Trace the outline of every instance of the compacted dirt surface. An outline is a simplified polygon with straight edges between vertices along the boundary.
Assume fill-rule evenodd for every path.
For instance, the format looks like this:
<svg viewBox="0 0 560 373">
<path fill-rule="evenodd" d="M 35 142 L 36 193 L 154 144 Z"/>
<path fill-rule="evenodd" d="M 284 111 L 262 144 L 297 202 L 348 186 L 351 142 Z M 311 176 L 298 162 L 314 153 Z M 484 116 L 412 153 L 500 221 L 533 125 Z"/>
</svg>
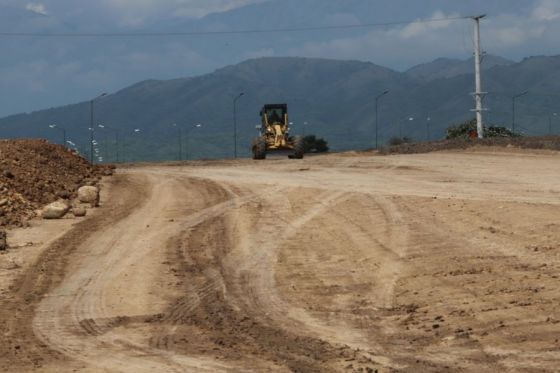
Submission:
<svg viewBox="0 0 560 373">
<path fill-rule="evenodd" d="M 53 226 L 49 243 L 16 249 L 22 255 L 28 250 L 36 250 L 34 260 L 13 271 L 2 266 L 13 252 L 0 257 L 4 285 L 0 293 L 0 371 L 156 372 L 331 372 L 498 372 L 555 372 L 560 364 L 560 155 L 555 152 L 488 149 L 412 155 L 339 154 L 295 160 L 196 162 L 179 165 L 149 165 L 119 169 L 103 193 L 101 208 L 92 216 L 71 226 Z"/>
</svg>

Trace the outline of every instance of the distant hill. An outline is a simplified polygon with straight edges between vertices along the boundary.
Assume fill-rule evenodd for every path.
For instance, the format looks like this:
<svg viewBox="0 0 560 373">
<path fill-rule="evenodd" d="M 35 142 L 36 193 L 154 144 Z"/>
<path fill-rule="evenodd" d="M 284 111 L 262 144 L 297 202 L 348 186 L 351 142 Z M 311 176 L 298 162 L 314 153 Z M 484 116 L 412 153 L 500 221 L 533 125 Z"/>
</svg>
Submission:
<svg viewBox="0 0 560 373">
<path fill-rule="evenodd" d="M 238 102 L 238 146 L 241 154 L 249 156 L 250 140 L 256 133 L 255 127 L 259 122 L 258 111 L 264 103 L 284 102 L 289 104 L 294 133 L 312 133 L 327 139 L 332 150 L 369 148 L 374 145 L 375 96 L 387 89 L 391 92 L 380 101 L 379 112 L 380 139 L 383 144 L 392 136 L 403 134 L 420 140 L 426 138 L 429 122 L 431 139 L 442 137 L 448 125 L 472 118 L 474 76 L 460 67 L 468 62 L 441 59 L 403 73 L 366 62 L 300 58 L 264 58 L 251 60 L 201 76 L 162 81 L 150 80 L 141 82 L 98 100 L 95 105 L 95 124 L 118 129 L 120 133 L 120 156 L 129 159 L 173 159 L 178 157 L 178 129 L 171 124 L 176 123 L 190 129 L 197 122 L 203 127 L 194 129 L 183 140 L 183 154 L 199 158 L 229 157 L 232 153 L 233 99 L 240 92 L 246 93 Z M 557 105 L 560 89 L 560 56 L 528 58 L 517 64 L 498 58 L 484 70 L 484 89 L 490 92 L 484 104 L 492 110 L 485 117 L 493 124 L 511 125 L 511 95 L 528 90 L 530 94 L 518 100 L 517 120 L 518 128 L 531 133 L 542 134 L 548 131 L 549 115 L 560 110 Z M 90 102 L 76 104 L 0 119 L 0 135 L 4 137 L 45 137 L 55 141 L 61 141 L 61 133 L 48 127 L 54 123 L 67 128 L 68 138 L 79 145 L 84 152 L 89 150 Z M 96 128 L 95 137 L 105 158 L 111 160 L 116 157 L 114 132 Z M 554 123 L 554 128 L 560 129 L 560 123 Z"/>
<path fill-rule="evenodd" d="M 444 78 L 450 78 L 466 74 L 472 74 L 474 67 L 474 58 L 463 60 L 443 58 L 439 58 L 431 62 L 416 66 L 408 70 L 407 74 L 415 78 L 427 81 Z M 481 66 L 483 71 L 490 69 L 496 66 L 507 66 L 513 64 L 514 62 L 498 56 L 488 55 L 484 55 Z"/>
</svg>

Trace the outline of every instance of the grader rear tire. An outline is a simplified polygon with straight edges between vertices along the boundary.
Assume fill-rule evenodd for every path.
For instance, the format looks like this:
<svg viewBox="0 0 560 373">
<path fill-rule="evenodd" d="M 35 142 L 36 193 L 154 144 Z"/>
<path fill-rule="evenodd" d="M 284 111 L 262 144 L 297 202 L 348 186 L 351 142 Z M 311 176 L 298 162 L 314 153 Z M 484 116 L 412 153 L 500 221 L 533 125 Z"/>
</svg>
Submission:
<svg viewBox="0 0 560 373">
<path fill-rule="evenodd" d="M 289 158 L 296 159 L 303 159 L 305 151 L 305 149 L 304 142 L 302 137 L 296 136 L 293 141 L 294 152 L 292 156 Z"/>
<path fill-rule="evenodd" d="M 254 140 L 253 151 L 253 159 L 258 160 L 262 160 L 266 159 L 266 141 L 262 138 L 258 138 Z"/>
</svg>

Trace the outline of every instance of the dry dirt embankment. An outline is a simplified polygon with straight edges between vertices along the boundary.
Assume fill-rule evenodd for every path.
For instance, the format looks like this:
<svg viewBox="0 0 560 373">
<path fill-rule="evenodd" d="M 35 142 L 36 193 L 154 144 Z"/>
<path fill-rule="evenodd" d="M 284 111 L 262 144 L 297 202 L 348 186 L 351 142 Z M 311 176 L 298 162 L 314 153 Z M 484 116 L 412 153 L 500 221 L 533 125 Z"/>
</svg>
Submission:
<svg viewBox="0 0 560 373">
<path fill-rule="evenodd" d="M 301 161 L 271 160 L 263 163 L 245 160 L 164 166 L 152 165 L 124 170 L 112 182 L 110 201 L 102 200 L 101 213 L 79 224 L 47 250 L 33 267 L 21 274 L 21 284 L 0 295 L 4 310 L 0 318 L 0 369 L 24 371 L 199 372 L 261 371 L 332 372 L 427 372 L 460 371 L 555 372 L 560 364 L 560 321 L 558 279 L 560 268 L 560 159 L 557 154 L 519 151 L 491 152 L 476 150 L 384 157 L 373 155 L 330 155 Z"/>
<path fill-rule="evenodd" d="M 502 138 L 498 137 L 482 139 L 460 139 L 446 140 L 431 142 L 420 142 L 386 147 L 380 150 L 380 154 L 412 154 L 427 153 L 436 151 L 455 150 L 463 150 L 475 147 L 503 147 L 523 149 L 536 149 L 560 151 L 560 136 L 547 136 L 545 137 L 530 137 Z"/>
<path fill-rule="evenodd" d="M 25 225 L 26 221 L 36 215 L 38 209 L 58 199 L 69 200 L 76 196 L 77 189 L 82 185 L 96 183 L 104 173 L 109 169 L 91 165 L 82 157 L 59 145 L 51 144 L 43 140 L 0 140 L 0 227 Z"/>
</svg>

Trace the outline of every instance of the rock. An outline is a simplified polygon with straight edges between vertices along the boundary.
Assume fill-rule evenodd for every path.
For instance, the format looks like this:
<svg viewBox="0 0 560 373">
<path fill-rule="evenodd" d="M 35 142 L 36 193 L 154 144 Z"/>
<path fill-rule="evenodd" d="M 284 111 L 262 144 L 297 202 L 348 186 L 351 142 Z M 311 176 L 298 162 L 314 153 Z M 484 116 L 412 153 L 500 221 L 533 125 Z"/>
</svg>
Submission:
<svg viewBox="0 0 560 373">
<path fill-rule="evenodd" d="M 69 191 L 65 190 L 60 190 L 62 191 L 58 191 L 56 194 L 59 198 L 68 199 L 70 198 L 71 194 Z"/>
<path fill-rule="evenodd" d="M 75 206 L 72 208 L 72 212 L 75 217 L 82 217 L 86 216 L 87 212 L 86 208 L 83 206 Z"/>
<path fill-rule="evenodd" d="M 6 206 L 4 205 L 8 204 L 8 199 L 6 198 L 4 198 L 0 200 L 0 206 Z"/>
<path fill-rule="evenodd" d="M 48 205 L 43 209 L 41 214 L 44 219 L 59 219 L 63 217 L 67 213 L 70 208 L 64 201 L 58 201 L 52 203 Z"/>
<path fill-rule="evenodd" d="M 83 203 L 88 203 L 93 207 L 97 207 L 99 203 L 99 191 L 97 187 L 91 186 L 84 186 L 78 189 L 78 200 Z"/>
<path fill-rule="evenodd" d="M 4 170 L 3 173 L 3 174 L 6 178 L 13 179 L 14 177 L 13 173 L 12 172 L 8 170 Z"/>
<path fill-rule="evenodd" d="M 107 168 L 103 170 L 103 175 L 106 176 L 112 176 L 113 174 L 113 169 L 109 168 Z"/>
<path fill-rule="evenodd" d="M 0 251 L 4 251 L 8 249 L 7 240 L 7 236 L 5 231 L 4 230 L 0 230 Z"/>
</svg>

